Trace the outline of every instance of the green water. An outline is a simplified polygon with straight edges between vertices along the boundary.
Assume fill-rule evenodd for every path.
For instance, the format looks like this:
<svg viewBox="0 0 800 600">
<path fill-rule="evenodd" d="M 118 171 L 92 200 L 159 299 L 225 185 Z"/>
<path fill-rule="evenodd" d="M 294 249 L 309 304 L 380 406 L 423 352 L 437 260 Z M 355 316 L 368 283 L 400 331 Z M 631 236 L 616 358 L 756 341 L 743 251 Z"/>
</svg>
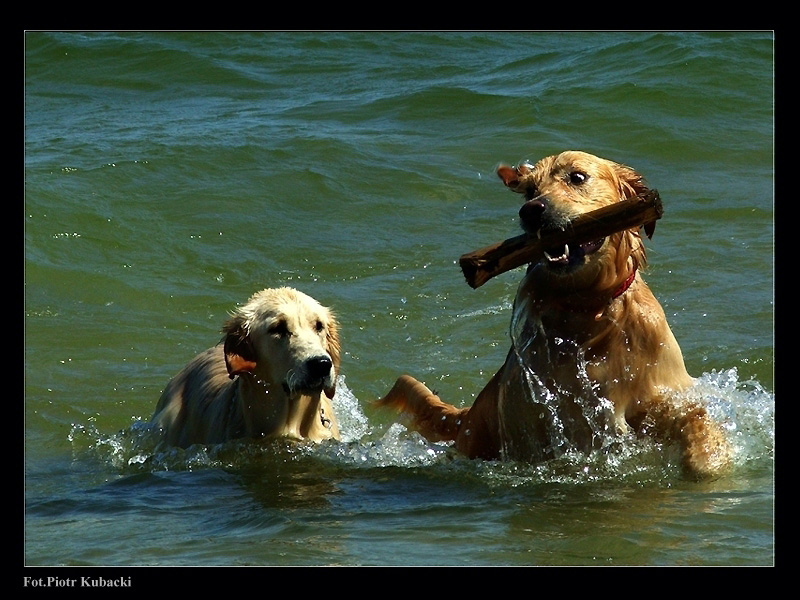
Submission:
<svg viewBox="0 0 800 600">
<path fill-rule="evenodd" d="M 773 35 L 769 32 L 707 33 L 32 33 L 25 36 L 24 362 L 25 470 L 24 564 L 30 565 L 774 565 L 774 430 Z M 450 402 L 468 405 L 506 357 L 511 303 L 521 272 L 507 273 L 475 291 L 466 285 L 456 263 L 461 254 L 517 234 L 518 200 L 493 175 L 497 164 L 537 159 L 564 149 L 582 149 L 635 167 L 659 191 L 666 207 L 649 250 L 648 281 L 664 306 L 688 364 L 734 436 L 738 462 L 733 476 L 709 484 L 686 483 L 657 447 L 637 446 L 620 459 L 593 457 L 540 466 L 465 461 L 444 447 L 426 444 L 370 405 L 405 371 L 425 380 Z M 239 446 L 157 453 L 142 430 L 165 384 L 194 354 L 216 343 L 226 312 L 260 288 L 292 284 L 334 308 L 342 324 L 344 358 L 338 405 L 346 441 L 317 448 Z"/>
</svg>

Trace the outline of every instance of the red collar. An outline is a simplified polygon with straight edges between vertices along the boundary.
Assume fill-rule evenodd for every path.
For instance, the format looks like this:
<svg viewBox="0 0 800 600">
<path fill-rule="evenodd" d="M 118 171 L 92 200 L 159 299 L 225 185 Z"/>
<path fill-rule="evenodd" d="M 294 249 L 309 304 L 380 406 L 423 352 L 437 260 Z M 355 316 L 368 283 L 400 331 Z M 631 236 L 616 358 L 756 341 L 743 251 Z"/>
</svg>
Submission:
<svg viewBox="0 0 800 600">
<path fill-rule="evenodd" d="M 612 297 L 612 300 L 618 297 L 624 293 L 628 289 L 632 283 L 634 281 L 637 269 L 635 267 L 629 276 L 620 286 L 615 292 Z"/>
</svg>

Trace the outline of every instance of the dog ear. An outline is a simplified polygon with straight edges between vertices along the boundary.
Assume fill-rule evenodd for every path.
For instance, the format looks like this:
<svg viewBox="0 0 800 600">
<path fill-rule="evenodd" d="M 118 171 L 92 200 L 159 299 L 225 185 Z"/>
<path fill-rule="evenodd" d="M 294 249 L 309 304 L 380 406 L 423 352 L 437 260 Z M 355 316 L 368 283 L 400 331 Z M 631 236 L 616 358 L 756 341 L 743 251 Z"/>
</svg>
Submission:
<svg viewBox="0 0 800 600">
<path fill-rule="evenodd" d="M 224 353 L 227 370 L 231 379 L 240 374 L 254 372 L 256 365 L 256 358 L 246 326 L 244 317 L 237 315 L 228 320 L 222 328 L 225 335 L 224 346 Z"/>
<path fill-rule="evenodd" d="M 529 166 L 523 163 L 515 167 L 511 167 L 504 165 L 500 165 L 497 169 L 497 173 L 505 185 L 514 191 L 521 193 L 525 191 L 523 186 L 521 186 L 522 180 L 531 170 Z"/>
<path fill-rule="evenodd" d="M 334 397 L 336 388 L 335 383 L 335 378 L 338 377 L 341 361 L 341 346 L 339 338 L 339 326 L 335 317 L 330 314 L 326 337 L 327 350 L 331 357 L 334 369 L 335 377 L 332 385 L 324 390 L 326 395 L 331 399 Z"/>
<path fill-rule="evenodd" d="M 646 183 L 642 175 L 633 169 L 624 165 L 619 164 L 615 164 L 614 168 L 620 183 L 620 191 L 624 199 L 629 199 L 639 195 L 643 195 L 651 190 Z M 655 221 L 644 225 L 645 233 L 649 239 L 652 239 L 656 224 Z"/>
<path fill-rule="evenodd" d="M 621 262 L 617 267 L 621 273 L 626 270 L 628 257 L 633 258 L 633 269 L 644 268 L 647 264 L 647 256 L 645 247 L 638 228 L 622 231 L 619 246 L 622 251 L 618 253 L 618 257 Z M 621 199 L 630 199 L 639 195 L 643 195 L 650 191 L 642 175 L 633 169 L 625 165 L 614 163 L 612 167 L 619 182 L 619 188 Z M 655 229 L 655 222 L 643 225 L 646 235 L 651 238 Z"/>
<path fill-rule="evenodd" d="M 642 175 L 633 169 L 624 165 L 618 164 L 614 164 L 614 170 L 620 182 L 620 191 L 625 199 L 629 199 L 637 195 L 642 195 L 650 190 Z"/>
</svg>

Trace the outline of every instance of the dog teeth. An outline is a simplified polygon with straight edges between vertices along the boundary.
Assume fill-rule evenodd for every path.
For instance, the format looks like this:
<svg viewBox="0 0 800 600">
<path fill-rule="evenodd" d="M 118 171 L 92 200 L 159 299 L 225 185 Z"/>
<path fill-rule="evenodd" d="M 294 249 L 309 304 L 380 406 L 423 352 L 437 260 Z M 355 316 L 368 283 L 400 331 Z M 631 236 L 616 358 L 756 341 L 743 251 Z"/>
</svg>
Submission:
<svg viewBox="0 0 800 600">
<path fill-rule="evenodd" d="M 548 252 L 544 251 L 544 255 L 548 261 L 553 262 L 557 262 L 567 260 L 569 259 L 569 246 L 565 243 L 564 250 L 561 256 L 555 257 L 551 256 Z"/>
</svg>

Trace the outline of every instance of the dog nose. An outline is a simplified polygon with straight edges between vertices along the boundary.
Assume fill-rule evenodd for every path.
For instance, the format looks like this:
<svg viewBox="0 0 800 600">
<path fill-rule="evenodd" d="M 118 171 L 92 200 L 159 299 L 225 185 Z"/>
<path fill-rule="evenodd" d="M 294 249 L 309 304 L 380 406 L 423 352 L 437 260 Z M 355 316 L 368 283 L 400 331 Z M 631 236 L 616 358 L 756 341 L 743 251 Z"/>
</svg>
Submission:
<svg viewBox="0 0 800 600">
<path fill-rule="evenodd" d="M 520 209 L 519 214 L 523 229 L 529 233 L 533 233 L 539 230 L 542 225 L 542 216 L 547 207 L 544 201 L 538 197 L 525 202 Z"/>
<path fill-rule="evenodd" d="M 319 356 L 317 357 L 313 357 L 307 360 L 307 366 L 309 374 L 312 378 L 323 378 L 330 373 L 332 366 L 332 360 L 327 356 Z"/>
</svg>

